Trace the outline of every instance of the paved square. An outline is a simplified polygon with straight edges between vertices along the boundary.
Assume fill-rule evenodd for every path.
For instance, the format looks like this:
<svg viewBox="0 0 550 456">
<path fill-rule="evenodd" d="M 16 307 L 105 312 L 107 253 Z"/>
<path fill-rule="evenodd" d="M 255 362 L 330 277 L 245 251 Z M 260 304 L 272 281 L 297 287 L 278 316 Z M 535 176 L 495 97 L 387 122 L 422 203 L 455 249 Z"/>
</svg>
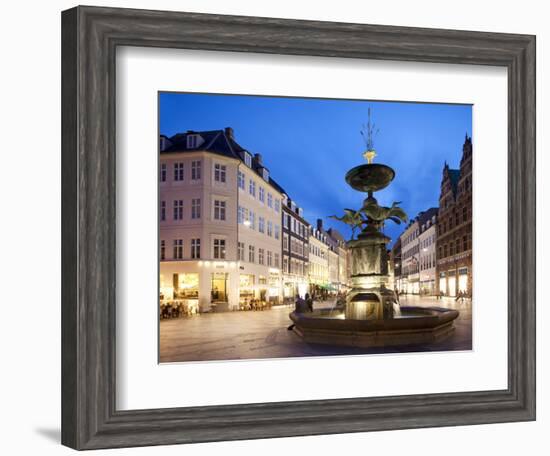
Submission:
<svg viewBox="0 0 550 456">
<path fill-rule="evenodd" d="M 397 346 L 385 348 L 362 348 L 306 343 L 295 333 L 286 329 L 291 323 L 288 314 L 294 309 L 291 307 L 275 307 L 270 310 L 200 314 L 192 317 L 167 320 L 160 320 L 160 362 L 202 361 L 316 356 L 429 351 L 472 350 L 472 315 L 471 302 L 467 300 L 461 302 L 451 298 L 438 299 L 414 296 L 401 296 L 401 306 L 434 306 L 452 308 L 461 312 L 455 323 L 456 330 L 453 335 L 442 342 L 426 345 Z M 330 307 L 332 302 L 315 302 L 314 308 Z"/>
</svg>

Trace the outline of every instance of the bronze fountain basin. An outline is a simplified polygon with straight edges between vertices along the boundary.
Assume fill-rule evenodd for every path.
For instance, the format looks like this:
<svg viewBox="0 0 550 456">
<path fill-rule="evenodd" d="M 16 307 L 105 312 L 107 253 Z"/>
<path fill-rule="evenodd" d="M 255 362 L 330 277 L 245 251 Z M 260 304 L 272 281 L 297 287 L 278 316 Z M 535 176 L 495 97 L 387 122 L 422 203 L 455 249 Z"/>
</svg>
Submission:
<svg viewBox="0 0 550 456">
<path fill-rule="evenodd" d="M 395 176 L 395 171 L 387 165 L 375 163 L 370 163 L 357 166 L 348 171 L 345 177 L 346 182 L 354 189 L 363 192 L 374 192 L 382 189 L 388 186 Z"/>
</svg>

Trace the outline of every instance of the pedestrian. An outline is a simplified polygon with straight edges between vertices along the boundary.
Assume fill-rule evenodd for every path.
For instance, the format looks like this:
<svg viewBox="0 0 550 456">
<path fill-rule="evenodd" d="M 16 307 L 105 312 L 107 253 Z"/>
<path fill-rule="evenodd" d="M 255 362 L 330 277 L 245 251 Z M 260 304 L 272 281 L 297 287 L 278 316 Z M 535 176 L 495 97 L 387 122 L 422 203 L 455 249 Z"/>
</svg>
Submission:
<svg viewBox="0 0 550 456">
<path fill-rule="evenodd" d="M 293 311 L 297 314 L 305 313 L 309 310 L 306 302 L 298 293 L 296 296 L 295 307 L 295 311 Z M 291 330 L 295 327 L 294 323 L 287 327 L 287 330 Z"/>
<path fill-rule="evenodd" d="M 399 303 L 399 290 L 396 288 L 395 287 L 394 291 L 396 298 L 397 303 Z"/>
<path fill-rule="evenodd" d="M 309 293 L 306 293 L 305 296 L 305 301 L 309 310 L 309 312 L 313 312 L 313 300 L 310 296 Z"/>
</svg>

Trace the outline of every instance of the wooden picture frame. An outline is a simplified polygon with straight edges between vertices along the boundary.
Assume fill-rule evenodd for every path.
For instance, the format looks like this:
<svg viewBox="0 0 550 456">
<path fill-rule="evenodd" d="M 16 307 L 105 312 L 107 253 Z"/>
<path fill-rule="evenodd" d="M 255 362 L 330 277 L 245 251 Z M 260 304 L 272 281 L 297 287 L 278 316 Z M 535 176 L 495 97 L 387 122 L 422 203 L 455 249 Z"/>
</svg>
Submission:
<svg viewBox="0 0 550 456">
<path fill-rule="evenodd" d="M 247 439 L 535 420 L 535 36 L 352 24 L 93 7 L 78 7 L 62 12 L 62 443 L 76 449 L 89 449 Z M 117 46 L 133 46 L 228 51 L 500 66 L 508 69 L 508 388 L 503 390 L 398 396 L 123 411 L 116 410 L 115 331 L 115 108 L 115 53 Z"/>
</svg>

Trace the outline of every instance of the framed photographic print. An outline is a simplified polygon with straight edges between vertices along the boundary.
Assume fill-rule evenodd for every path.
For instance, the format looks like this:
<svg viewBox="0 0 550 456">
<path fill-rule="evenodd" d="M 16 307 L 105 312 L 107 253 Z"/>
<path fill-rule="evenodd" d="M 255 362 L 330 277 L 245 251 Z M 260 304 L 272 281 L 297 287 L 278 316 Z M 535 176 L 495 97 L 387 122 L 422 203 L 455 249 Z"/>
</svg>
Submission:
<svg viewBox="0 0 550 456">
<path fill-rule="evenodd" d="M 62 188 L 63 229 L 62 274 L 62 442 L 76 450 L 531 420 L 535 419 L 535 40 L 534 36 L 90 7 L 78 7 L 62 13 Z"/>
</svg>

